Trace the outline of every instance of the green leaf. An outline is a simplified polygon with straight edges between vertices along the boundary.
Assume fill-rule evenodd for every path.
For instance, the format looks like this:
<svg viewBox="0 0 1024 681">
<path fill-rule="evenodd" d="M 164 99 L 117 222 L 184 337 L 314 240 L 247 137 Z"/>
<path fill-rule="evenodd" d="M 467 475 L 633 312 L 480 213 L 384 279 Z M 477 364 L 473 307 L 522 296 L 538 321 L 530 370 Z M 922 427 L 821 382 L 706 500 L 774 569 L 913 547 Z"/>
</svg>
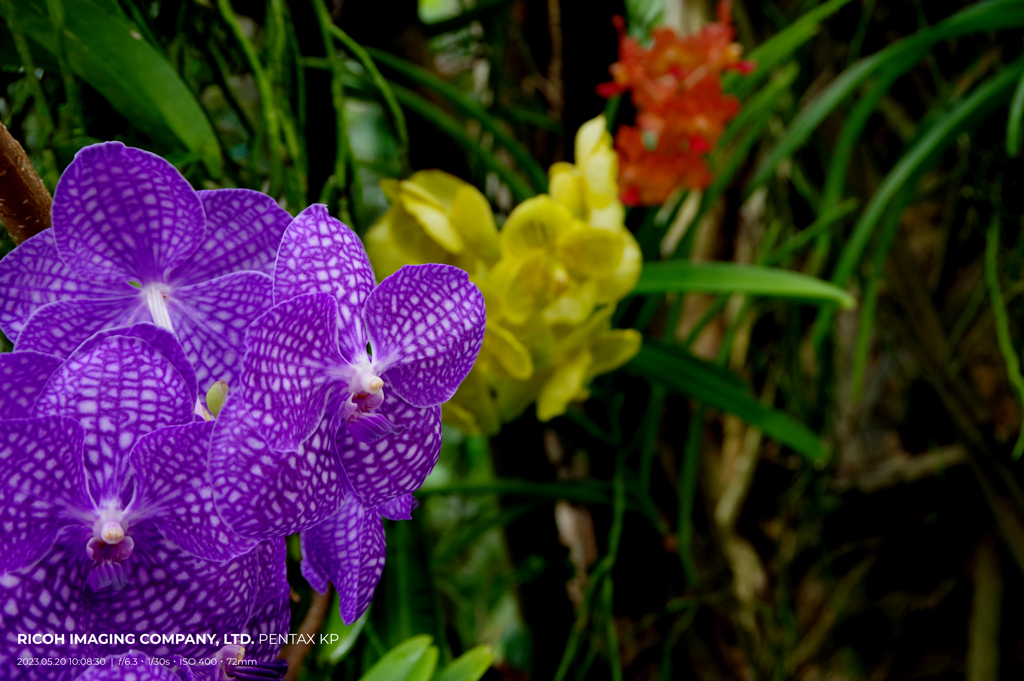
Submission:
<svg viewBox="0 0 1024 681">
<path fill-rule="evenodd" d="M 677 292 L 696 292 L 720 294 L 742 294 L 783 298 L 819 303 L 835 303 L 845 308 L 854 308 L 855 300 L 849 293 L 835 285 L 817 278 L 793 271 L 752 265 L 743 265 L 722 262 L 698 263 L 676 260 L 646 263 L 633 293 L 638 294 Z"/>
<path fill-rule="evenodd" d="M 194 95 L 162 56 L 121 18 L 110 13 L 92 0 L 76 0 L 65 4 L 63 44 L 71 70 L 103 95 L 125 118 L 159 143 L 172 146 L 176 140 L 191 151 L 199 154 L 211 175 L 220 176 L 222 160 L 219 142 L 209 121 Z M 45 0 L 12 0 L 27 36 L 55 55 L 59 52 L 45 6 Z"/>
<path fill-rule="evenodd" d="M 490 667 L 493 661 L 494 655 L 489 646 L 482 645 L 471 649 L 455 660 L 434 677 L 433 681 L 478 681 Z"/>
<path fill-rule="evenodd" d="M 318 647 L 318 659 L 321 664 L 337 664 L 345 657 L 352 647 L 356 643 L 369 615 L 369 609 L 351 625 L 345 625 L 340 615 L 340 607 L 339 596 L 335 594 L 327 620 L 322 630 L 323 634 L 329 637 L 331 642 Z"/>
<path fill-rule="evenodd" d="M 1022 118 L 1024 118 L 1024 75 L 1022 75 L 1015 90 L 1011 103 L 1007 124 L 1006 142 L 1008 155 L 1015 157 L 1020 154 L 1021 130 Z"/>
<path fill-rule="evenodd" d="M 821 438 L 804 425 L 787 415 L 763 404 L 750 394 L 746 388 L 737 385 L 737 380 L 723 380 L 722 369 L 681 350 L 650 341 L 645 341 L 638 355 L 626 365 L 627 369 L 652 381 L 660 382 L 681 393 L 705 402 L 709 405 L 734 414 L 813 461 L 824 461 L 828 456 Z"/>
<path fill-rule="evenodd" d="M 408 639 L 389 651 L 362 677 L 360 681 L 406 681 L 431 646 L 432 638 L 427 635 L 419 635 Z"/>
<path fill-rule="evenodd" d="M 833 284 L 843 285 L 853 273 L 885 209 L 896 192 L 951 143 L 962 130 L 1008 98 L 1024 67 L 1024 61 L 1019 60 L 980 85 L 976 90 L 935 123 L 901 158 L 880 184 L 858 220 L 836 266 L 832 279 Z"/>
<path fill-rule="evenodd" d="M 535 191 L 531 188 L 510 168 L 500 162 L 494 154 L 482 148 L 477 140 L 472 138 L 466 131 L 464 124 L 440 109 L 413 91 L 397 85 L 392 85 L 392 89 L 397 99 L 403 106 L 421 116 L 465 149 L 467 153 L 477 158 L 491 171 L 495 172 L 510 188 L 517 201 L 522 201 L 535 195 Z"/>
<path fill-rule="evenodd" d="M 460 89 L 433 73 L 383 50 L 366 48 L 367 52 L 378 62 L 383 64 L 413 81 L 426 86 L 432 91 L 446 98 L 461 114 L 479 121 L 482 127 L 494 135 L 495 142 L 506 149 L 537 190 L 542 192 L 547 190 L 547 173 L 527 149 L 520 144 L 505 128 L 502 122 L 493 116 L 479 103 L 465 95 Z"/>
<path fill-rule="evenodd" d="M 970 6 L 933 27 L 919 31 L 868 57 L 863 58 L 844 71 L 798 114 L 783 137 L 759 166 L 747 187 L 748 193 L 768 180 L 782 160 L 792 155 L 831 112 L 881 67 L 888 67 L 895 63 L 913 65 L 937 42 L 975 31 L 1010 29 L 1024 25 L 1024 4 L 1016 0 L 991 0 Z"/>
<path fill-rule="evenodd" d="M 742 98 L 748 94 L 762 81 L 767 78 L 773 68 L 790 57 L 794 51 L 816 35 L 820 29 L 821 22 L 851 0 L 830 0 L 805 14 L 774 36 L 760 45 L 745 56 L 747 60 L 755 62 L 756 68 L 751 74 L 744 76 L 734 72 L 727 73 L 723 80 L 723 89 Z"/>
<path fill-rule="evenodd" d="M 436 668 L 439 657 L 439 648 L 433 645 L 429 647 L 406 677 L 405 681 L 429 681 L 433 675 Z"/>
</svg>

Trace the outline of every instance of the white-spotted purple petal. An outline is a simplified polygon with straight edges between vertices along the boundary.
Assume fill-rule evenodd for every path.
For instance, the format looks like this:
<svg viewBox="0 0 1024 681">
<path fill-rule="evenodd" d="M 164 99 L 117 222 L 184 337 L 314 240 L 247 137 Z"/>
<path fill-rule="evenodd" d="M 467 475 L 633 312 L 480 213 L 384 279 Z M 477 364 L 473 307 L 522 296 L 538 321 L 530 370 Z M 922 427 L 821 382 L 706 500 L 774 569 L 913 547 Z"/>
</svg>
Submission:
<svg viewBox="0 0 1024 681">
<path fill-rule="evenodd" d="M 372 350 L 374 364 L 389 380 L 393 391 L 413 405 L 423 407 L 437 405 L 450 399 L 475 362 L 483 340 L 486 314 L 483 296 L 464 271 L 448 265 L 428 264 L 403 267 L 382 281 L 366 300 L 363 316 Z"/>
<path fill-rule="evenodd" d="M 102 292 L 104 296 L 129 296 L 137 291 L 124 281 L 105 282 L 80 277 L 67 266 L 57 253 L 52 230 L 46 230 L 25 241 L 0 260 L 0 290 L 4 291 L 0 302 L 0 329 L 12 342 L 16 342 L 18 334 L 31 314 L 42 305 L 64 299 L 96 297 L 97 292 Z"/>
<path fill-rule="evenodd" d="M 345 426 L 338 433 L 338 452 L 347 477 L 353 489 L 365 506 L 373 507 L 417 490 L 437 462 L 441 444 L 441 411 L 439 406 L 420 408 L 408 404 L 391 391 L 377 411 L 401 429 L 399 433 L 371 443 L 363 442 Z"/>
<path fill-rule="evenodd" d="M 341 505 L 345 492 L 344 475 L 334 449 L 332 425 L 329 418 L 322 420 L 314 434 L 295 450 L 286 452 L 272 450 L 260 435 L 256 422 L 248 415 L 243 399 L 231 396 L 215 421 L 210 447 L 209 462 L 218 512 L 236 533 L 253 538 L 282 537 L 310 527 L 333 515 Z"/>
<path fill-rule="evenodd" d="M 126 633 L 154 632 L 169 634 L 193 635 L 194 643 L 146 645 L 137 641 L 135 647 L 156 656 L 178 654 L 187 657 L 210 657 L 220 648 L 220 636 L 226 632 L 240 632 L 247 622 L 258 584 L 259 559 L 253 551 L 226 563 L 206 561 L 191 556 L 166 539 L 152 523 L 143 520 L 131 529 L 136 549 L 124 565 L 127 572 L 127 585 L 121 589 L 88 590 L 85 600 L 84 629 L 90 632 Z M 197 635 L 204 635 L 206 643 L 200 642 Z"/>
<path fill-rule="evenodd" d="M 150 345 L 174 366 L 182 377 L 194 403 L 198 394 L 195 372 L 178 341 L 172 332 L 147 322 L 143 322 L 129 326 L 107 329 L 95 334 L 82 343 L 74 352 L 79 353 L 88 352 L 104 339 L 113 336 L 122 336 L 139 338 Z"/>
<path fill-rule="evenodd" d="M 77 420 L 85 430 L 85 465 L 91 494 L 98 504 L 119 499 L 126 479 L 129 451 L 139 437 L 160 427 L 192 422 L 193 406 L 186 383 L 171 363 L 152 346 L 139 338 L 113 336 L 104 339 L 86 352 L 74 354 L 53 374 L 36 402 L 34 416 L 64 415 Z"/>
<path fill-rule="evenodd" d="M 45 354 L 33 352 L 0 353 L 0 394 L 3 398 L 0 402 L 0 419 L 29 418 L 39 393 L 53 373 L 61 363 L 60 358 Z"/>
<path fill-rule="evenodd" d="M 114 141 L 83 148 L 61 176 L 54 195 L 52 222 L 57 249 L 64 261 L 80 276 L 137 281 L 142 284 L 161 280 L 175 268 L 183 264 L 205 239 L 205 219 L 202 205 L 194 190 L 172 165 L 156 155 Z"/>
<path fill-rule="evenodd" d="M 75 421 L 66 417 L 51 416 L 42 418 L 0 421 L 0 480 L 4 481 L 0 488 L 0 525 L 4 532 L 4 547 L 0 554 L 0 575 L 30 566 L 48 552 L 62 529 L 80 524 L 80 517 L 93 509 L 92 501 L 85 495 L 85 473 L 82 462 L 83 430 Z"/>
<path fill-rule="evenodd" d="M 136 487 L 127 513 L 143 515 L 155 524 L 166 538 L 184 550 L 198 557 L 213 561 L 226 561 L 248 552 L 256 546 L 257 541 L 237 536 L 217 514 L 214 503 L 214 494 L 207 465 L 207 452 L 214 423 L 205 421 L 161 428 L 141 437 L 130 452 L 130 463 Z"/>
<path fill-rule="evenodd" d="M 286 545 L 284 537 L 263 542 L 255 549 L 259 562 L 259 576 L 263 579 L 255 600 L 251 617 L 243 632 L 251 637 L 255 643 L 246 647 L 245 654 L 246 659 L 261 661 L 269 661 L 275 659 L 281 647 L 269 637 L 261 641 L 260 635 L 278 634 L 289 631 L 291 618 L 290 607 L 290 596 L 291 590 L 287 580 Z"/>
<path fill-rule="evenodd" d="M 17 665 L 17 658 L 55 658 L 92 655 L 94 651 L 87 646 L 72 646 L 71 635 L 89 633 L 81 624 L 84 579 L 80 576 L 86 569 L 86 557 L 82 547 L 86 539 L 83 532 L 65 531 L 59 539 L 54 549 L 33 566 L 0 576 L 0 666 L 6 679 L 32 681 L 64 681 L 72 678 L 78 672 L 74 667 L 32 666 Z M 28 644 L 18 641 L 18 634 L 64 634 L 63 643 Z"/>
<path fill-rule="evenodd" d="M 194 366 L 200 390 L 205 393 L 214 382 L 222 380 L 233 386 L 237 379 L 244 350 L 245 331 L 251 322 L 270 308 L 272 283 L 270 276 L 257 272 L 236 272 L 203 283 L 176 289 L 170 294 L 168 309 L 175 330 L 187 355 Z"/>
<path fill-rule="evenodd" d="M 295 451 L 301 443 L 315 431 L 323 418 L 330 388 L 339 381 L 329 370 L 344 364 L 335 340 L 337 304 L 333 297 L 321 292 L 292 298 L 276 306 L 253 322 L 246 332 L 246 351 L 243 361 L 242 377 L 245 401 L 251 415 L 260 427 L 271 448 L 282 451 Z"/>
<path fill-rule="evenodd" d="M 345 624 L 350 625 L 357 620 L 368 607 L 384 567 L 386 548 L 383 526 L 379 510 L 365 508 L 354 496 L 350 496 L 337 514 L 321 524 L 301 534 L 303 556 L 301 570 L 312 587 L 322 593 L 326 593 L 327 580 L 334 584 L 340 596 L 340 613 Z"/>
<path fill-rule="evenodd" d="M 138 296 L 60 300 L 40 307 L 29 317 L 19 334 L 15 349 L 40 352 L 66 358 L 84 341 L 95 333 L 105 329 L 125 326 L 150 319 L 144 303 Z"/>
<path fill-rule="evenodd" d="M 176 269 L 169 275 L 168 282 L 173 285 L 187 285 L 209 280 L 234 272 L 249 270 L 263 272 L 272 276 L 275 257 L 282 235 L 293 218 L 268 195 L 248 189 L 216 189 L 197 192 L 204 208 L 206 224 L 206 238 L 187 262 Z"/>
<path fill-rule="evenodd" d="M 418 507 L 418 502 L 412 494 L 408 494 L 396 498 L 383 504 L 379 507 L 382 514 L 385 518 L 395 521 L 404 520 L 411 520 L 411 512 Z"/>
<path fill-rule="evenodd" d="M 359 312 L 365 299 L 375 284 L 374 274 L 363 246 L 357 235 L 348 227 L 329 215 L 325 205 L 314 204 L 303 211 L 292 221 L 281 240 L 274 272 L 274 300 L 276 304 L 297 296 L 319 291 L 333 295 L 338 303 L 341 323 L 339 327 L 339 346 L 346 359 L 353 360 L 356 354 L 365 350 L 365 335 L 362 330 Z"/>
</svg>

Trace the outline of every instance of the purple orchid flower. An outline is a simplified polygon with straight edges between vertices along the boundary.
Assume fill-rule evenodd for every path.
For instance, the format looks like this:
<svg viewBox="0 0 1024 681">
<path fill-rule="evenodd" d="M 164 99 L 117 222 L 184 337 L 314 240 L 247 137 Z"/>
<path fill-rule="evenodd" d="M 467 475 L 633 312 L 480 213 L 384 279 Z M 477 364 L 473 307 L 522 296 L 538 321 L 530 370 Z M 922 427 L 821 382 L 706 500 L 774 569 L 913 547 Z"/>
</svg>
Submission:
<svg viewBox="0 0 1024 681">
<path fill-rule="evenodd" d="M 0 328 L 20 351 L 28 349 L 67 358 L 84 339 L 101 330 L 147 320 L 175 332 L 196 370 L 199 386 L 205 392 L 215 380 L 233 381 L 243 350 L 243 332 L 248 323 L 271 306 L 271 279 L 268 275 L 280 237 L 292 218 L 268 196 L 242 188 L 196 192 L 172 165 L 151 153 L 112 142 L 88 146 L 78 153 L 58 182 L 53 204 L 52 229 L 30 238 L 0 261 L 0 286 L 5 293 L 0 305 Z"/>
<path fill-rule="evenodd" d="M 216 422 L 211 443 L 210 464 L 218 510 L 235 532 L 257 539 L 303 531 L 303 571 L 316 590 L 325 590 L 328 579 L 340 590 L 342 619 L 350 624 L 365 611 L 383 568 L 385 552 L 382 518 L 408 518 L 414 502 L 411 496 L 436 464 L 441 442 L 440 403 L 450 399 L 473 365 L 482 343 L 485 321 L 484 298 L 462 270 L 446 265 L 406 266 L 377 285 L 359 237 L 316 204 L 295 218 L 283 236 L 274 272 L 274 307 L 252 323 L 246 334 L 241 395 L 230 399 Z"/>
<path fill-rule="evenodd" d="M 46 649 L 18 646 L 17 634 L 44 631 L 69 635 L 88 633 L 283 631 L 288 625 L 288 595 L 282 539 L 259 543 L 233 533 L 216 513 L 205 459 L 213 423 L 193 420 L 194 374 L 172 334 L 149 323 L 98 333 L 61 364 L 37 372 L 45 381 L 31 406 L 6 411 L 0 427 L 0 516 L 11 549 L 0 554 L 0 636 L 5 642 L 0 667 L 16 669 L 9 657 L 88 654 L 69 640 Z M 28 373 L 26 352 L 0 357 L 0 382 Z M 213 642 L 175 649 L 161 644 L 142 647 L 151 654 L 197 656 L 215 651 Z M 17 667 L 31 679 L 33 667 Z"/>
</svg>

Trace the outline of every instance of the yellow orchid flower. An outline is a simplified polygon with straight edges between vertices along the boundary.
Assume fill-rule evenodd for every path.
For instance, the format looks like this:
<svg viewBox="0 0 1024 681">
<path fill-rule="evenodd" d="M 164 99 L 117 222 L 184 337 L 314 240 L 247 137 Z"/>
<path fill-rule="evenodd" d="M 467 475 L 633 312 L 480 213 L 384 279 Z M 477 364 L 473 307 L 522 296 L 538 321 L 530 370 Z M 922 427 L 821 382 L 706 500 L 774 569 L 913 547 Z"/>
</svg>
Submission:
<svg viewBox="0 0 1024 681">
<path fill-rule="evenodd" d="M 634 236 L 624 227 L 624 208 L 617 195 L 618 161 L 602 115 L 582 125 L 575 141 L 575 164 L 557 163 L 550 168 L 550 193 L 525 200 L 510 213 L 499 233 L 488 201 L 476 188 L 439 170 L 419 171 L 406 180 L 381 182 L 392 206 L 368 231 L 363 241 L 379 279 L 410 263 L 442 262 L 466 269 L 485 297 L 488 319 L 483 345 L 475 366 L 450 402 L 442 406 L 443 421 L 468 433 L 492 435 L 535 402 L 538 418 L 544 422 L 564 413 L 571 402 L 588 398 L 587 382 L 624 364 L 638 352 L 642 336 L 634 330 L 611 329 L 610 319 L 616 303 L 634 288 L 642 266 L 642 254 Z"/>
</svg>

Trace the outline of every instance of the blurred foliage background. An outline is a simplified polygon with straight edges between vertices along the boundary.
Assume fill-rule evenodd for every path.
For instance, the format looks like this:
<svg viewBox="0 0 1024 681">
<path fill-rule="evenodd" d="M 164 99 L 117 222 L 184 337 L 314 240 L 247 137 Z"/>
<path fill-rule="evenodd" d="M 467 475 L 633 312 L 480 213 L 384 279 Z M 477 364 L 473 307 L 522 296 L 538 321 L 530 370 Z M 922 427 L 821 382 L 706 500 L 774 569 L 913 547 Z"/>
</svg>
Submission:
<svg viewBox="0 0 1024 681">
<path fill-rule="evenodd" d="M 636 289 L 613 312 L 614 325 L 643 333 L 640 354 L 616 372 L 597 377 L 565 414 L 542 423 L 531 409 L 490 438 L 446 427 L 440 463 L 419 494 L 413 522 L 389 524 L 387 566 L 370 613 L 349 628 L 298 574 L 298 542 L 292 543 L 293 631 L 338 633 L 339 643 L 287 651 L 297 679 L 429 679 L 509 679 L 759 679 L 842 680 L 1019 678 L 1024 672 L 1024 579 L 1024 497 L 1020 485 L 1024 240 L 1024 167 L 1019 156 L 1024 98 L 1024 3 L 1017 0 L 735 0 L 731 14 L 752 73 L 728 73 L 721 82 L 743 105 L 709 156 L 712 180 L 704 190 L 678 190 L 661 206 L 629 208 L 625 220 L 647 263 Z M 50 191 L 78 148 L 99 140 L 117 140 L 164 155 L 198 188 L 249 187 L 269 193 L 292 213 L 319 201 L 362 235 L 390 206 L 379 181 L 439 168 L 481 189 L 500 226 L 516 204 L 547 189 L 547 166 L 572 159 L 579 126 L 605 111 L 611 133 L 636 115 L 628 98 L 598 97 L 620 45 L 611 17 L 625 16 L 628 33 L 643 43 L 660 23 L 690 33 L 714 17 L 714 7 L 699 0 L 40 0 L 0 0 L 0 118 L 22 144 Z"/>
</svg>

